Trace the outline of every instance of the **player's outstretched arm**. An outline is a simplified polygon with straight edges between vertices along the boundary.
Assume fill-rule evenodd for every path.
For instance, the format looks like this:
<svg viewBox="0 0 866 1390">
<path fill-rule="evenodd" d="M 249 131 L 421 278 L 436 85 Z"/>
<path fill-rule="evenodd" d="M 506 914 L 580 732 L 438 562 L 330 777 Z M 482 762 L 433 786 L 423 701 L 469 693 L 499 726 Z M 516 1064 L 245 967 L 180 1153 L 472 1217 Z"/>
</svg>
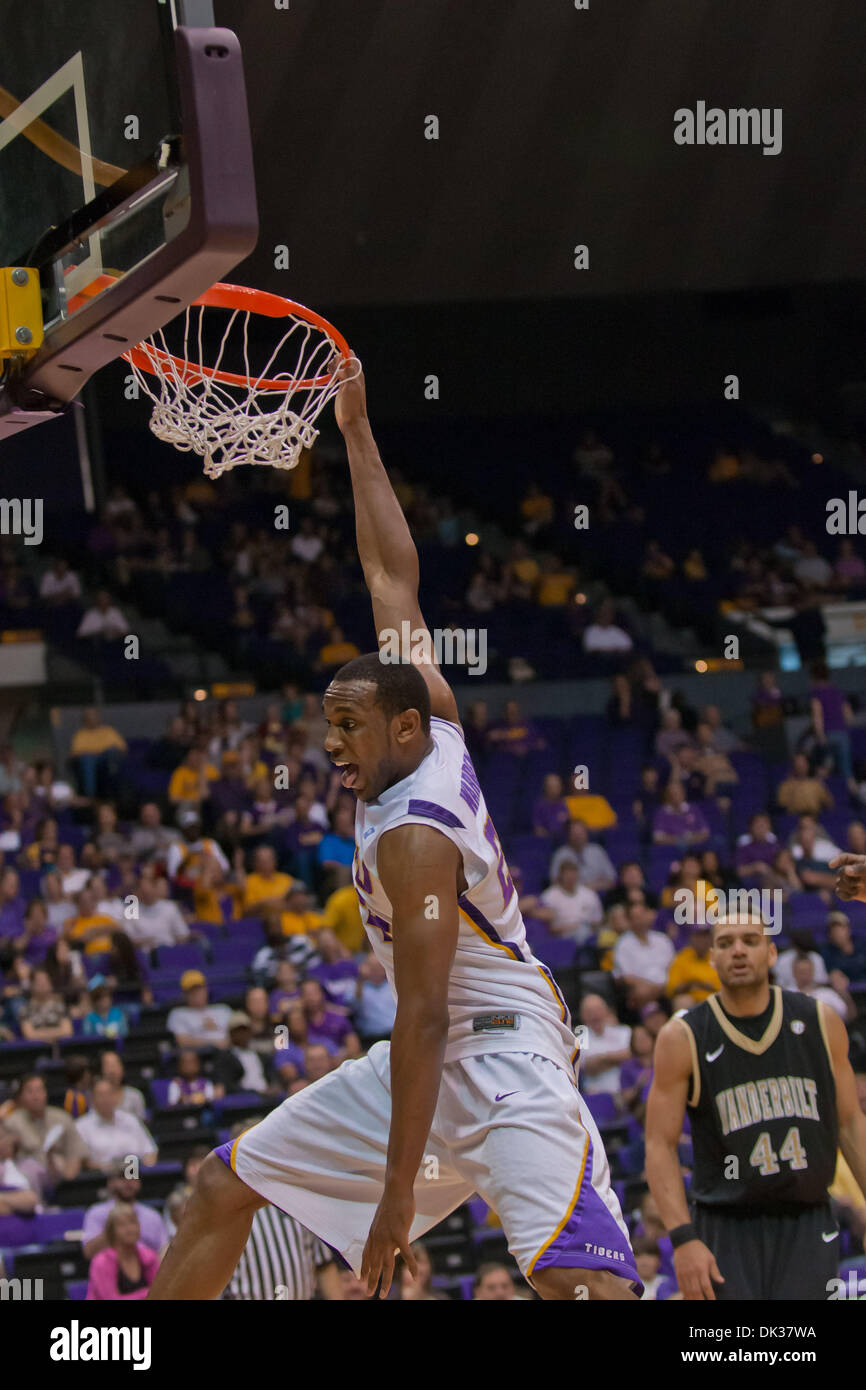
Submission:
<svg viewBox="0 0 866 1390">
<path fill-rule="evenodd" d="M 860 1108 L 855 1076 L 849 1059 L 849 1039 L 844 1023 L 835 1010 L 819 1002 L 818 1007 L 822 1017 L 831 1055 L 836 1088 L 836 1100 L 839 1131 L 839 1147 L 866 1199 L 866 1116 Z"/>
<path fill-rule="evenodd" d="M 361 1278 L 372 1295 L 381 1276 L 381 1296 L 385 1298 L 393 1276 L 395 1249 L 402 1253 L 414 1277 L 418 1267 L 409 1247 L 409 1233 L 415 1210 L 414 1193 L 438 1099 L 449 1023 L 448 982 L 458 936 L 457 880 L 460 852 L 451 840 L 429 826 L 405 823 L 383 834 L 377 849 L 377 872 L 393 908 L 393 941 L 395 984 L 398 1001 L 390 1051 L 392 1105 L 384 1192 L 375 1216 L 362 1259 Z"/>
<path fill-rule="evenodd" d="M 419 568 L 417 551 L 402 510 L 389 481 L 370 428 L 363 375 L 346 380 L 350 369 L 345 363 L 338 369 L 344 379 L 335 400 L 335 417 L 346 443 L 355 508 L 358 553 L 372 602 L 375 627 L 380 646 L 386 629 L 402 635 L 404 622 L 408 622 L 410 634 L 428 632 L 418 602 Z M 432 655 L 432 642 L 426 643 L 429 660 L 418 656 L 417 647 L 421 645 L 416 634 L 411 640 L 417 651 L 408 654 L 420 670 L 430 690 L 432 714 L 458 723 L 457 704 Z"/>
<path fill-rule="evenodd" d="M 649 1095 L 646 1119 L 646 1175 L 662 1220 L 668 1231 L 690 1226 L 691 1222 L 677 1149 L 682 1131 L 691 1076 L 691 1053 L 685 1023 L 673 1018 L 660 1031 L 655 1049 L 653 1079 Z M 674 1263 L 679 1287 L 685 1300 L 716 1300 L 712 1281 L 724 1282 L 709 1248 L 695 1236 L 677 1245 L 674 1251 Z"/>
</svg>

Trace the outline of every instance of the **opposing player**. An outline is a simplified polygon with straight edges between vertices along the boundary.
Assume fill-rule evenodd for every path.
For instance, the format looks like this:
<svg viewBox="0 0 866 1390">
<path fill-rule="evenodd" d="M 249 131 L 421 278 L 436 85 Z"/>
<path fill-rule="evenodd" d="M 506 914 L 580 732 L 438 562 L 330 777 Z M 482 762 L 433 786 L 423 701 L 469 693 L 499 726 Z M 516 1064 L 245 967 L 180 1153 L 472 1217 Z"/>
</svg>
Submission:
<svg viewBox="0 0 866 1390">
<path fill-rule="evenodd" d="M 336 402 L 337 421 L 345 437 L 355 503 L 357 541 L 381 647 L 407 621 L 412 635 L 412 662 L 389 664 L 376 653 L 355 659 L 339 670 L 325 693 L 326 748 L 357 800 L 354 877 L 369 941 L 395 988 L 398 1004 L 392 1037 L 298 1093 L 233 1143 L 210 1154 L 150 1296 L 161 1299 L 216 1298 L 227 1283 L 246 1241 L 255 1208 L 270 1200 L 341 1252 L 371 1293 L 388 1294 L 397 1251 L 416 1274 L 411 1243 L 477 1191 L 497 1211 L 518 1266 L 544 1299 L 633 1300 L 642 1289 L 598 1132 L 577 1090 L 574 1037 L 565 1003 L 550 973 L 529 951 L 513 885 L 463 740 L 453 693 L 437 668 L 418 602 L 418 555 L 379 456 L 368 422 L 363 378 L 343 380 Z"/>
<path fill-rule="evenodd" d="M 840 1147 L 862 1191 L 866 1194 L 866 1117 L 860 1110 L 844 1024 L 835 1011 L 809 997 L 768 984 L 777 949 L 758 918 L 747 914 L 715 925 L 712 958 L 722 985 L 717 995 L 667 1022 L 657 1040 L 646 1124 L 646 1169 L 650 1187 L 673 1244 L 677 1279 L 686 1300 L 824 1300 L 838 1267 L 838 1228 L 827 1197 Z M 690 1216 L 677 1150 L 687 1106 L 694 1152 Z"/>
</svg>

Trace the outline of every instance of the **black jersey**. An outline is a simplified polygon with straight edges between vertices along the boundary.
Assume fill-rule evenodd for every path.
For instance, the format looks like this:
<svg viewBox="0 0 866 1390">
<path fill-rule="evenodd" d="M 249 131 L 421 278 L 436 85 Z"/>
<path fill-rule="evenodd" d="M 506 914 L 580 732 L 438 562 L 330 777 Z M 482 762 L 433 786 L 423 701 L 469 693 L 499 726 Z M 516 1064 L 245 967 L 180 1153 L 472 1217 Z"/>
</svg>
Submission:
<svg viewBox="0 0 866 1390">
<path fill-rule="evenodd" d="M 717 995 L 679 1016 L 687 1027 L 692 1055 L 692 1080 L 688 1099 L 694 1157 L 691 1197 L 696 1203 L 717 1208 L 740 1209 L 809 1205 L 824 1202 L 835 1171 L 838 1137 L 835 1083 L 823 1014 L 824 1006 L 807 996 L 773 987 L 769 1009 L 758 1019 L 734 1019 L 724 1011 Z"/>
</svg>

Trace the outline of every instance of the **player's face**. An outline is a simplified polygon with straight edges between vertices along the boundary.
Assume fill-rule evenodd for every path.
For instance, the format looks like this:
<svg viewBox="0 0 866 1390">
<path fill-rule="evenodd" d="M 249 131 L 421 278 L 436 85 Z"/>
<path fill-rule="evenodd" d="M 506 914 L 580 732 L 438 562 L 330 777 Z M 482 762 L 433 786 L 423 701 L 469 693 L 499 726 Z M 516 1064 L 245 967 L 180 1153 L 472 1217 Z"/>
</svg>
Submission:
<svg viewBox="0 0 866 1390">
<path fill-rule="evenodd" d="M 729 989 L 748 988 L 767 982 L 770 969 L 777 957 L 775 946 L 759 921 L 746 921 L 720 924 L 715 928 L 711 958 L 723 985 Z"/>
<path fill-rule="evenodd" d="M 333 762 L 342 768 L 341 783 L 362 801 L 371 801 L 402 775 L 398 771 L 388 723 L 383 712 L 376 702 L 375 687 L 358 683 L 331 683 L 322 702 L 328 729 L 323 746 Z"/>
</svg>

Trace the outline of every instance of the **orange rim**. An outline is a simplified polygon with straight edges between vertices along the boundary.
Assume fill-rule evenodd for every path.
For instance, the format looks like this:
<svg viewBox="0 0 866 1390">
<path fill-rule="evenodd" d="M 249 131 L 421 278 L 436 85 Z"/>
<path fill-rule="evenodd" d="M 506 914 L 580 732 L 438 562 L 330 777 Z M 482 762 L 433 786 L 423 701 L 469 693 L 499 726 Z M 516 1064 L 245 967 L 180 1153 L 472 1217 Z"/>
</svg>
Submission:
<svg viewBox="0 0 866 1390">
<path fill-rule="evenodd" d="M 297 302 L 268 292 L 226 283 L 217 283 L 194 301 L 193 305 L 255 313 L 270 318 L 293 316 L 304 320 L 320 330 L 332 341 L 344 360 L 351 358 L 351 351 L 343 335 L 318 313 Z M 156 376 L 160 375 L 154 364 L 154 358 L 167 376 L 171 365 L 184 384 L 191 385 L 206 379 L 238 387 L 253 387 L 262 392 L 287 392 L 326 386 L 332 378 L 332 374 L 295 380 L 262 379 L 218 369 L 202 366 L 154 347 L 147 352 L 137 345 L 124 353 L 123 357 L 141 370 Z"/>
</svg>

